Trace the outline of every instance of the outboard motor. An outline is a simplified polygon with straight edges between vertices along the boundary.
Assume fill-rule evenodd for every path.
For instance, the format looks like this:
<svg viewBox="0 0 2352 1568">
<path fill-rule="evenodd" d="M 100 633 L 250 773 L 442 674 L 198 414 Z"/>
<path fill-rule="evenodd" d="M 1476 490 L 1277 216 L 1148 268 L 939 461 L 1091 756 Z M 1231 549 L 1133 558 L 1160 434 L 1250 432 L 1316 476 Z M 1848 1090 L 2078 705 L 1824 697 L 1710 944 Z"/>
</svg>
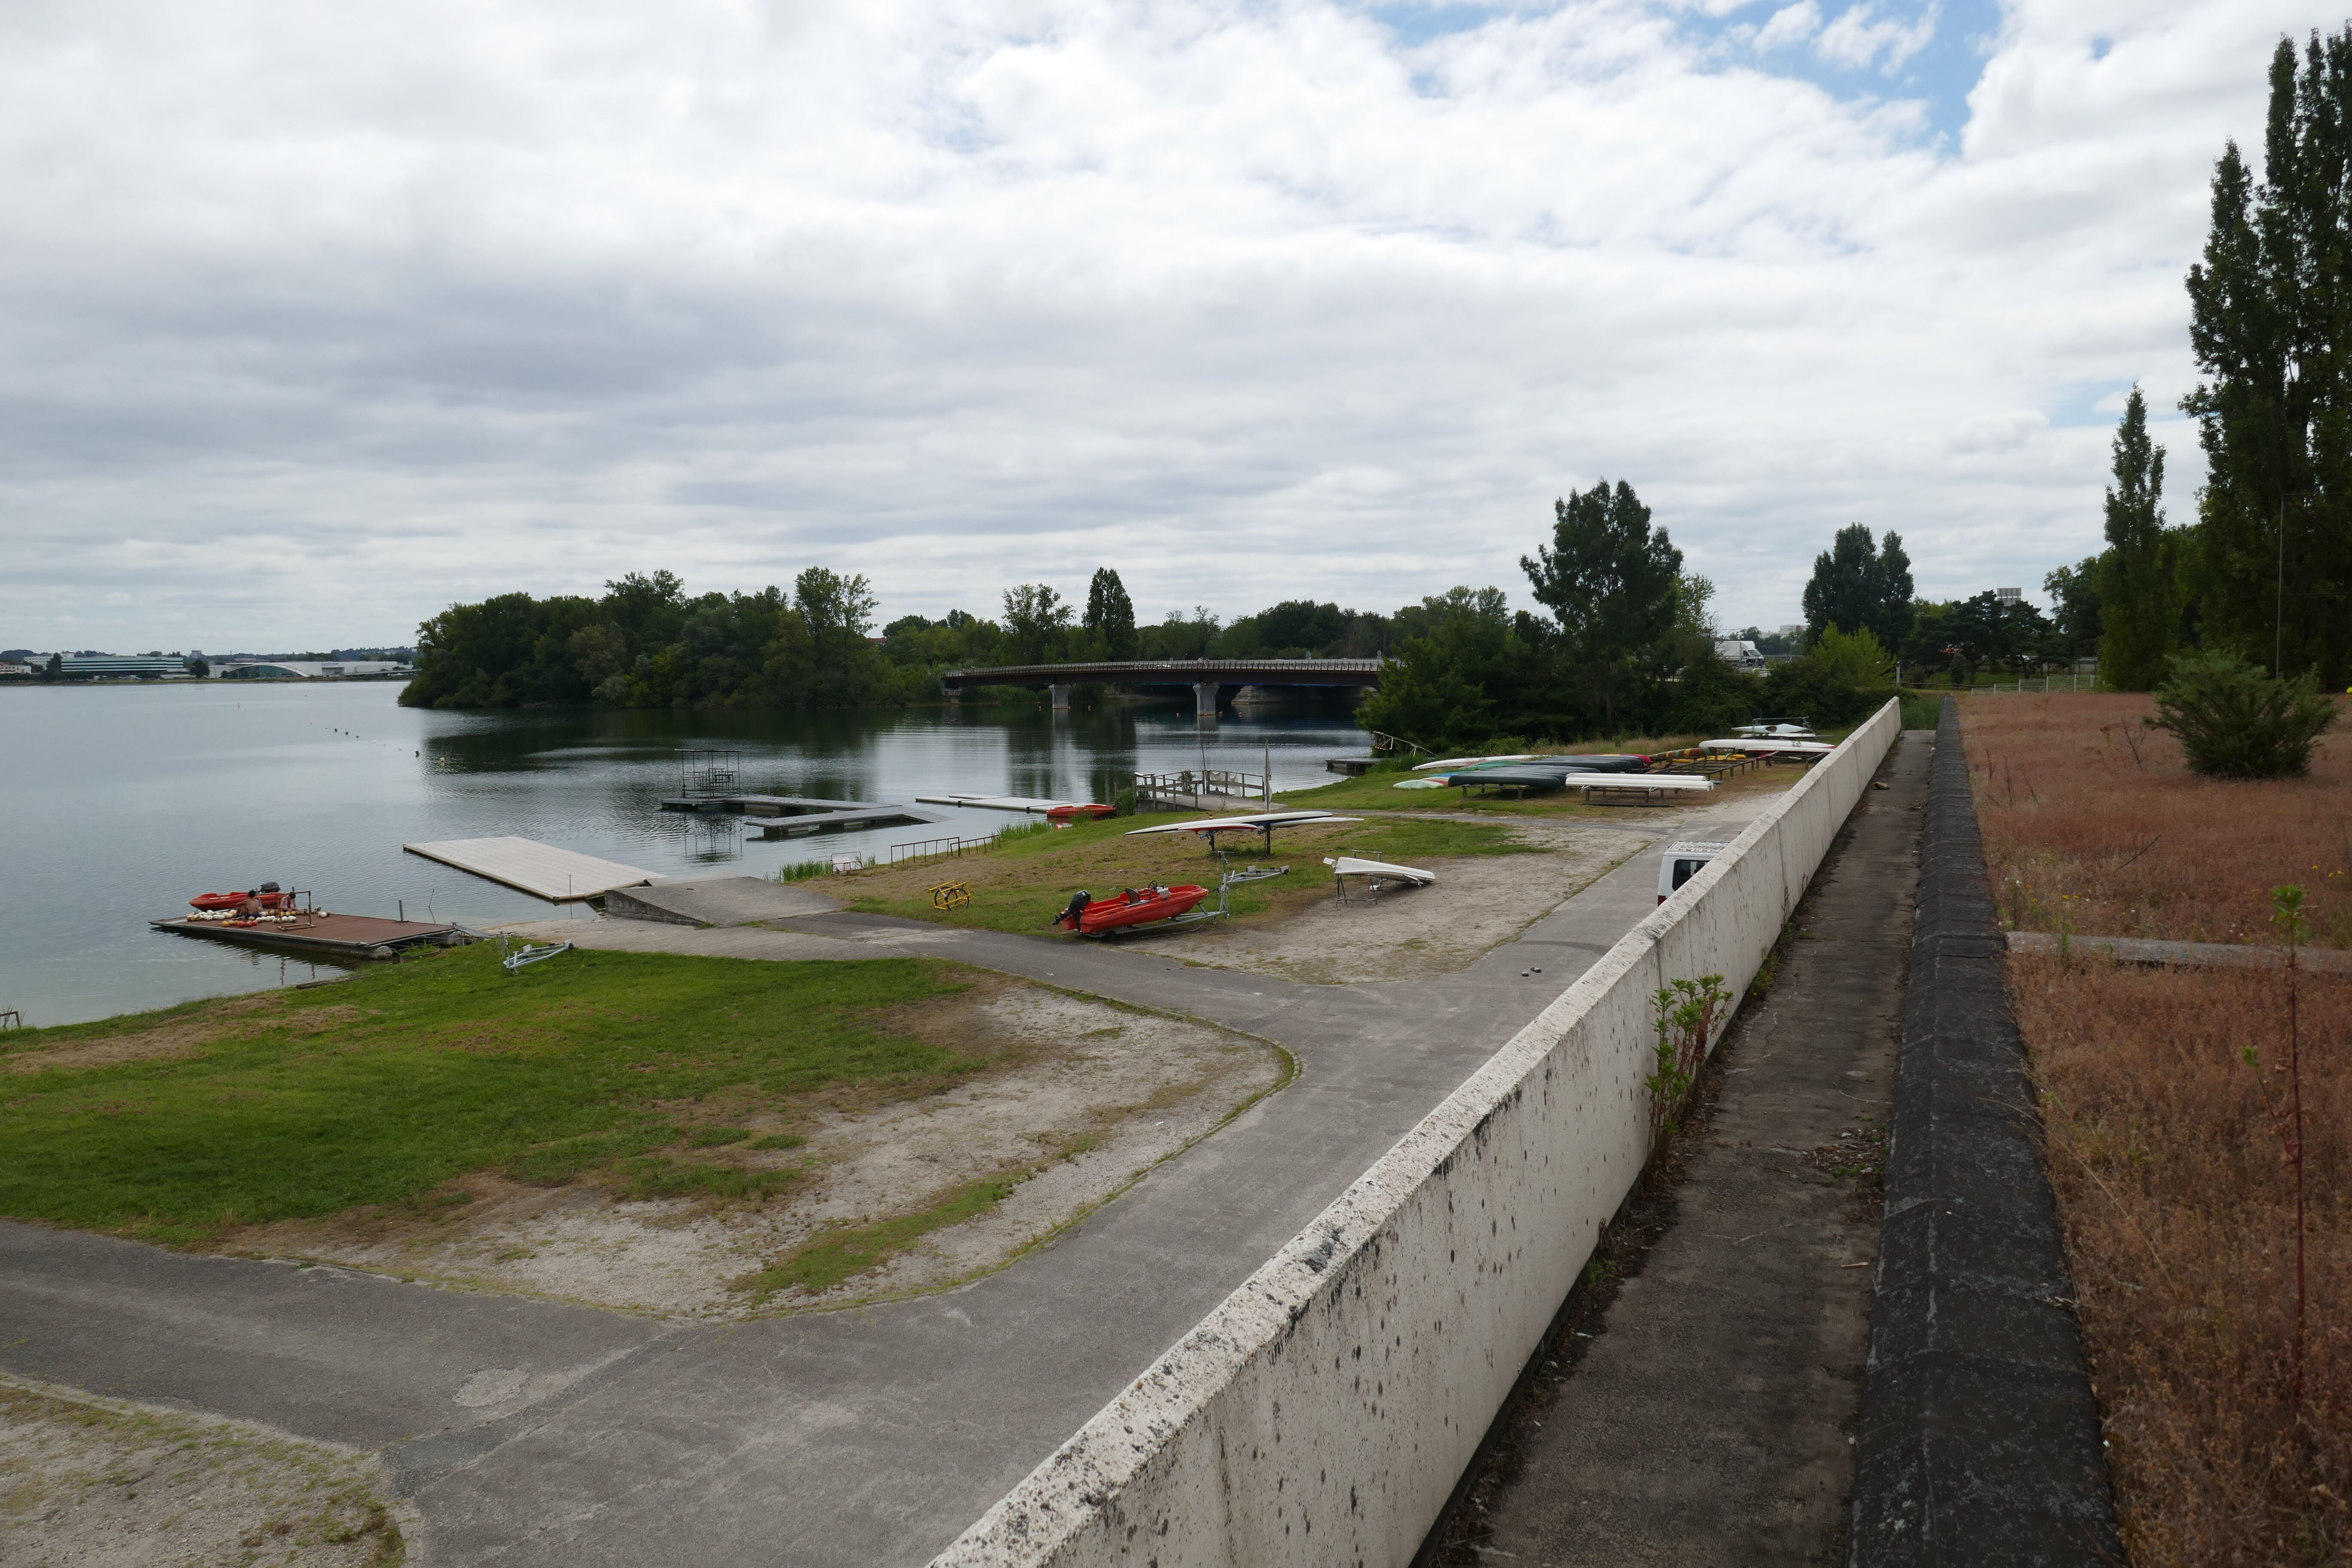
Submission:
<svg viewBox="0 0 2352 1568">
<path fill-rule="evenodd" d="M 1091 896 L 1087 891 L 1081 889 L 1074 894 L 1065 910 L 1052 923 L 1073 930 L 1078 929 L 1081 916 L 1092 902 Z"/>
</svg>

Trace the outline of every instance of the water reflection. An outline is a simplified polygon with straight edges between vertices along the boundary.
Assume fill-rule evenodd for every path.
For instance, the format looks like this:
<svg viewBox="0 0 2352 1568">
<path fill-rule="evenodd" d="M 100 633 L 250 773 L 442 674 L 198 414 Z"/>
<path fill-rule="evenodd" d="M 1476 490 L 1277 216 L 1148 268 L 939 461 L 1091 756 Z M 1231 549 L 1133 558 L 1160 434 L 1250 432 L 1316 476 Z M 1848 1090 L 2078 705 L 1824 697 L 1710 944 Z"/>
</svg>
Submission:
<svg viewBox="0 0 2352 1568">
<path fill-rule="evenodd" d="M 668 875 L 717 868 L 761 876 L 821 851 L 885 856 L 890 844 L 948 834 L 982 834 L 1010 818 L 990 811 L 955 811 L 950 824 L 796 837 L 745 832 L 736 817 L 661 811 L 695 749 L 736 752 L 744 790 L 828 799 L 900 803 L 948 791 L 1108 800 L 1133 773 L 1213 766 L 1256 773 L 1269 753 L 1279 787 L 1325 783 L 1324 761 L 1364 745 L 1345 705 L 1258 710 L 1198 729 L 1188 700 L 1053 712 L 1037 707 L 823 714 L 630 712 L 550 710 L 481 715 L 400 710 L 391 685 L 223 687 L 0 690 L 1 850 L 16 889 L 42 918 L 21 925 L 0 950 L 0 1008 L 19 1007 L 30 1023 L 61 1023 L 276 984 L 278 959 L 222 943 L 153 935 L 145 921 L 181 911 L 192 893 L 278 881 L 315 889 L 323 906 L 348 912 L 483 921 L 551 916 L 548 905 L 400 850 L 405 842 L 514 834 Z M 290 977 L 322 977 L 333 969 L 294 959 Z"/>
</svg>

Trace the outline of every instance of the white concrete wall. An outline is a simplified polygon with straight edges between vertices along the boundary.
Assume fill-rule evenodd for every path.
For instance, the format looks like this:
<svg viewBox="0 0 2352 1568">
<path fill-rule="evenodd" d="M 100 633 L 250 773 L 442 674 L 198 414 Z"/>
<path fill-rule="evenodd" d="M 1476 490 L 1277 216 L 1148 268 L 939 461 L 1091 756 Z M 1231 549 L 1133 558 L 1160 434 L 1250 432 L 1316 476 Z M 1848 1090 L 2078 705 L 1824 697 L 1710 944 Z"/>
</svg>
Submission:
<svg viewBox="0 0 2352 1568">
<path fill-rule="evenodd" d="M 947 1568 L 1151 1563 L 1162 1568 L 1325 1564 L 1381 1568 L 1408 1563 L 1643 1165 L 1648 1132 L 1654 993 L 1670 981 L 1715 974 L 1741 994 L 1899 730 L 1899 707 L 1891 701 L 1514 1038 L 1282 1250 L 935 1561 Z"/>
</svg>

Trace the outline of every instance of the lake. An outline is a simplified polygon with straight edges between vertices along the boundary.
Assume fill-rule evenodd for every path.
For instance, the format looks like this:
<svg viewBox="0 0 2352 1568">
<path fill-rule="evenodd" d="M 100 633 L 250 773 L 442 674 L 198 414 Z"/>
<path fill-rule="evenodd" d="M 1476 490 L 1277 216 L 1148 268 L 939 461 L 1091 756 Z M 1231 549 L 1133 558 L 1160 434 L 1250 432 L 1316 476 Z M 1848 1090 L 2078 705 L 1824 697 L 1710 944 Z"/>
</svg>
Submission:
<svg viewBox="0 0 2352 1568">
<path fill-rule="evenodd" d="M 548 903 L 402 851 L 403 842 L 515 834 L 665 874 L 772 875 L 785 863 L 959 832 L 971 837 L 1021 816 L 943 807 L 957 822 L 771 840 L 743 835 L 734 816 L 661 812 L 657 800 L 678 792 L 684 753 L 709 747 L 739 752 L 745 791 L 898 803 L 947 791 L 1103 800 L 1124 774 L 1208 765 L 1257 773 L 1269 749 L 1277 790 L 1329 782 L 1328 758 L 1364 752 L 1366 739 L 1341 707 L 1267 710 L 1196 729 L 1190 703 L 1115 707 L 1054 718 L 1038 706 L 808 714 L 561 710 L 474 714 L 401 709 L 396 683 L 202 683 L 0 689 L 0 860 L 28 919 L 0 949 L 0 1010 L 19 1009 L 26 1025 L 58 1025 L 332 974 L 331 966 L 148 930 L 148 920 L 184 913 L 191 895 L 278 881 L 339 912 L 479 923 L 550 916 Z"/>
</svg>

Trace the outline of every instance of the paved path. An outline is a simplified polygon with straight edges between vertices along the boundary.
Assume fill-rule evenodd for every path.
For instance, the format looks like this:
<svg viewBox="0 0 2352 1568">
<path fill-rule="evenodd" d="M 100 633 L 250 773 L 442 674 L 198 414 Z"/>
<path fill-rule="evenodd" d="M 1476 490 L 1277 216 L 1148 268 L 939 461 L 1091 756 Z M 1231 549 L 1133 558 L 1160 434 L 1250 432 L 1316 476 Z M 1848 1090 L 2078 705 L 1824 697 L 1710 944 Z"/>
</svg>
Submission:
<svg viewBox="0 0 2352 1568">
<path fill-rule="evenodd" d="M 1876 1207 L 1808 1153 L 1884 1126 L 1891 1105 L 1930 733 L 1907 732 L 1864 804 L 1798 911 L 1801 931 L 1769 998 L 1727 1041 L 1720 1091 L 1685 1178 L 1664 1200 L 1672 1219 L 1581 1343 L 1565 1347 L 1574 1370 L 1538 1384 L 1506 1428 L 1512 1457 L 1484 1500 L 1488 1535 L 1447 1559 L 1549 1566 L 1841 1564 L 1864 1363 Z"/>
<path fill-rule="evenodd" d="M 0 1367 L 29 1376 L 269 1423 L 301 1435 L 382 1449 L 425 1522 L 420 1564 L 919 1563 L 950 1541 L 1306 1223 L 1654 904 L 1655 863 L 1637 832 L 1623 863 L 1506 949 L 1439 982 L 1320 987 L 1182 963 L 1156 953 L 838 914 L 791 921 L 789 930 L 551 921 L 550 934 L 605 945 L 784 960 L 924 952 L 1201 1017 L 1278 1041 L 1299 1058 L 1300 1078 L 1017 1267 L 943 1295 L 841 1312 L 707 1326 L 426 1288 L 347 1270 L 181 1256 L 126 1242 L 0 1223 Z M 1649 819 L 1665 833 L 1726 831 L 1716 820 Z"/>
</svg>

